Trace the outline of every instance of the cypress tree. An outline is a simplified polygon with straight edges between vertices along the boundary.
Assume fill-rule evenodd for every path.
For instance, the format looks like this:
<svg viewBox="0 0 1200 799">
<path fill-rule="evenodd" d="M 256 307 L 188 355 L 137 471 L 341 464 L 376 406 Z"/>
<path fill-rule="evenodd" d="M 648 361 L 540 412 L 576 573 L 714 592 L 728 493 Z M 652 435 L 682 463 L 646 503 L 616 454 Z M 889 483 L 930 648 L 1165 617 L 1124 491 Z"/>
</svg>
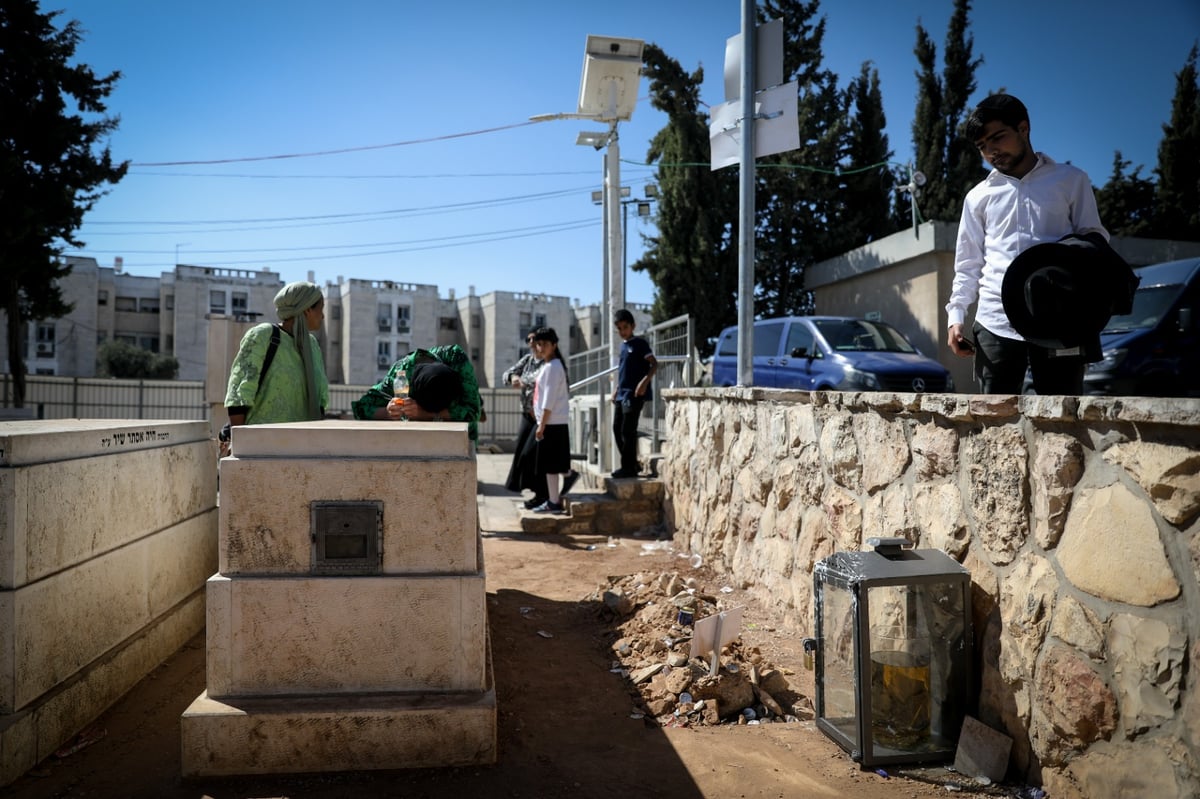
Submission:
<svg viewBox="0 0 1200 799">
<path fill-rule="evenodd" d="M 1162 238 L 1196 241 L 1200 241 L 1200 155 L 1200 87 L 1197 82 L 1197 45 L 1193 44 L 1183 68 L 1176 75 L 1176 90 L 1173 98 L 1170 121 L 1162 126 L 1164 134 L 1158 149 L 1156 208 L 1154 227 L 1156 235 Z"/>
<path fill-rule="evenodd" d="M 87 66 L 70 64 L 82 35 L 77 21 L 68 21 L 60 31 L 53 24 L 60 12 L 40 13 L 36 0 L 6 0 L 0 6 L 0 187 L 0 310 L 5 311 L 9 370 L 13 377 L 15 407 L 23 407 L 25 390 L 23 353 L 26 321 L 63 316 L 72 308 L 63 298 L 56 281 L 71 270 L 58 259 L 64 246 L 82 247 L 75 236 L 84 215 L 105 192 L 101 186 L 116 183 L 124 176 L 128 163 L 114 164 L 108 146 L 94 152 L 98 143 L 116 128 L 119 120 L 104 116 L 106 100 L 120 76 L 117 71 L 100 78 Z"/>
</svg>

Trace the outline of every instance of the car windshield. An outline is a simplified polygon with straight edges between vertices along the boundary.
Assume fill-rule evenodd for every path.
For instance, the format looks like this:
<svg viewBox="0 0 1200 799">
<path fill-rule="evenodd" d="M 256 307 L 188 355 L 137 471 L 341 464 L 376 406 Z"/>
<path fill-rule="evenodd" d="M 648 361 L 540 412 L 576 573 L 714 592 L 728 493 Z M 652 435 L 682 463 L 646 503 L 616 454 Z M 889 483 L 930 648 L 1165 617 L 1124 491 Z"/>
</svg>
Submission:
<svg viewBox="0 0 1200 799">
<path fill-rule="evenodd" d="M 1119 333 L 1154 327 L 1168 310 L 1183 287 L 1177 285 L 1159 285 L 1140 288 L 1134 293 L 1132 313 L 1112 316 L 1104 329 L 1103 333 Z"/>
<path fill-rule="evenodd" d="M 899 332 L 886 323 L 861 320 L 813 320 L 816 327 L 829 346 L 836 351 L 872 351 L 914 353 L 915 349 Z"/>
</svg>

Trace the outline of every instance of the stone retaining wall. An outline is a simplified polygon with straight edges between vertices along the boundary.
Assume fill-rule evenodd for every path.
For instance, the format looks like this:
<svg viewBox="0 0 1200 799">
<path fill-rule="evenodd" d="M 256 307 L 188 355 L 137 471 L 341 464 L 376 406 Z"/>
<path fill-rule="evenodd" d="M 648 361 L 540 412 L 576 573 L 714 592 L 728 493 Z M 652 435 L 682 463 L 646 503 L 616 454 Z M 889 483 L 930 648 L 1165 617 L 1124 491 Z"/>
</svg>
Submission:
<svg viewBox="0 0 1200 799">
<path fill-rule="evenodd" d="M 791 615 L 796 630 L 812 634 L 812 565 L 834 551 L 863 549 L 869 536 L 904 536 L 922 547 L 942 549 L 964 564 L 972 575 L 979 703 L 968 711 L 1014 738 L 1010 777 L 1045 786 L 1054 797 L 1200 796 L 1200 694 L 1193 669 L 1200 650 L 1200 400 L 1164 399 L 829 393 L 736 388 L 664 390 L 669 431 L 662 473 L 667 492 L 663 511 L 677 543 L 697 552 Z"/>
</svg>

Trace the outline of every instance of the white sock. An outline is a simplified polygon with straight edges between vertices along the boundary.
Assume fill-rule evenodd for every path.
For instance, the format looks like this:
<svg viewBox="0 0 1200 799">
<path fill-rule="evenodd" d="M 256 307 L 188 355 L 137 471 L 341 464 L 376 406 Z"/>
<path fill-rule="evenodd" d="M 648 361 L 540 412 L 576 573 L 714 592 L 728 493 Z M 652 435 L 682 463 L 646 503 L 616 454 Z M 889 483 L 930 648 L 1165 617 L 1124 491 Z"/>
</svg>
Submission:
<svg viewBox="0 0 1200 799">
<path fill-rule="evenodd" d="M 548 497 L 551 504 L 559 504 L 560 500 L 560 475 L 556 473 L 547 474 Z"/>
</svg>

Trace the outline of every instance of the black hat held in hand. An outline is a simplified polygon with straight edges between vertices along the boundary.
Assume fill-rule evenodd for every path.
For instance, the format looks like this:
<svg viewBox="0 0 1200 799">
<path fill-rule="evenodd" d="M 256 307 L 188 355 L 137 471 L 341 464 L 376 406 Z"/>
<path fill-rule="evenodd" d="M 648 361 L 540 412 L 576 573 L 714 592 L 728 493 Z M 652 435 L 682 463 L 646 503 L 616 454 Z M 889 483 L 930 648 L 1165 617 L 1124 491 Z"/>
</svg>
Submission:
<svg viewBox="0 0 1200 799">
<path fill-rule="evenodd" d="M 1088 363 L 1102 359 L 1099 334 L 1113 314 L 1129 313 L 1138 281 L 1131 268 L 1098 233 L 1065 236 L 1061 241 L 1036 245 L 1019 254 L 1006 270 L 1001 289 L 1003 307 L 1013 328 L 1030 343 L 1055 350 L 1078 350 Z"/>
<path fill-rule="evenodd" d="M 462 381 L 458 374 L 451 368 L 441 363 L 419 363 L 413 368 L 410 389 L 410 396 L 421 408 L 434 413 L 440 412 L 462 396 Z"/>
</svg>

